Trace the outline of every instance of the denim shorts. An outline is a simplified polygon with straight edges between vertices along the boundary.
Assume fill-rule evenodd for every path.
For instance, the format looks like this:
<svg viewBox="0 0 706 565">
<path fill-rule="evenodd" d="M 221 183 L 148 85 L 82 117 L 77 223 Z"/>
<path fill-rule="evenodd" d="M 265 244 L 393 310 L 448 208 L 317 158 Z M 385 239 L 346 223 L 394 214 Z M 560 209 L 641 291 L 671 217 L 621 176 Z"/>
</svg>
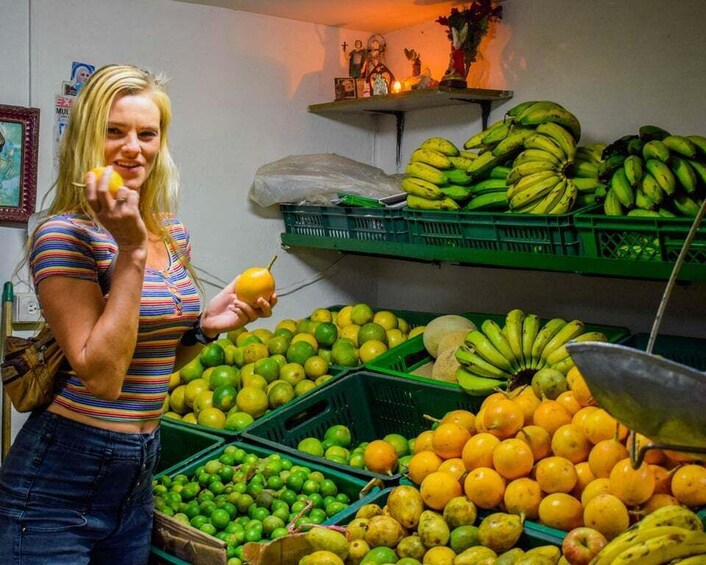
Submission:
<svg viewBox="0 0 706 565">
<path fill-rule="evenodd" d="M 148 563 L 153 513 L 151 482 L 160 452 L 159 429 L 149 434 L 125 434 L 81 424 L 47 411 L 42 411 L 31 416 L 20 431 L 0 469 L 0 564 L 34 565 L 85 564 L 140 565 Z"/>
</svg>

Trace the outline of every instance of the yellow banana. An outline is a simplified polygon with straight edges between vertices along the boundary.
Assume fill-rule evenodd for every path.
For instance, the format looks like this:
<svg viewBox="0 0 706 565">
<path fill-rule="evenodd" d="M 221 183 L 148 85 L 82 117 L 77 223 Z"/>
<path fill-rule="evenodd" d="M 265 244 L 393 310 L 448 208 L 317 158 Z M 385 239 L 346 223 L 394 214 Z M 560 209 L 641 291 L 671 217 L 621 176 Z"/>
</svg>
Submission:
<svg viewBox="0 0 706 565">
<path fill-rule="evenodd" d="M 706 553 L 706 533 L 686 531 L 681 533 L 674 533 L 653 537 L 646 541 L 626 549 L 614 559 L 613 565 L 659 565 L 671 562 L 679 558 Z"/>
<path fill-rule="evenodd" d="M 554 108 L 544 108 L 533 106 L 524 111 L 516 118 L 516 122 L 524 126 L 528 126 L 537 125 L 550 122 L 558 124 L 566 128 L 572 135 L 577 142 L 581 136 L 581 128 L 580 123 L 576 117 L 569 111 L 557 104 Z"/>
<path fill-rule="evenodd" d="M 632 208 L 635 204 L 635 195 L 633 187 L 629 181 L 624 167 L 620 167 L 613 174 L 611 178 L 611 191 L 615 193 L 621 205 L 626 208 Z"/>
<path fill-rule="evenodd" d="M 440 185 L 447 184 L 447 178 L 444 172 L 428 164 L 419 162 L 410 162 L 407 166 L 405 173 L 409 176 L 420 178 L 436 185 Z"/>
<path fill-rule="evenodd" d="M 594 331 L 590 332 L 586 332 L 575 337 L 576 338 L 571 339 L 548 355 L 546 359 L 547 365 L 551 367 L 569 356 L 566 345 L 570 343 L 574 343 L 590 341 L 603 342 L 608 342 L 607 337 L 601 332 Z"/>
<path fill-rule="evenodd" d="M 457 156 L 449 156 L 448 158 L 454 168 L 465 170 L 471 164 L 474 159 L 459 155 Z"/>
<path fill-rule="evenodd" d="M 522 178 L 537 172 L 544 171 L 558 171 L 555 165 L 549 161 L 529 161 L 531 162 L 526 162 L 513 166 L 506 180 L 508 184 L 513 184 L 517 182 Z"/>
<path fill-rule="evenodd" d="M 543 215 L 549 214 L 552 209 L 560 202 L 565 193 L 567 185 L 567 178 L 562 178 L 551 190 L 551 191 L 538 202 L 530 206 L 526 211 L 527 213 Z"/>
<path fill-rule="evenodd" d="M 508 197 L 511 209 L 519 209 L 543 197 L 551 191 L 562 179 L 557 173 L 553 173 L 550 177 L 535 183 L 523 190 L 515 193 L 513 197 Z"/>
<path fill-rule="evenodd" d="M 645 160 L 655 159 L 665 163 L 669 159 L 670 153 L 669 149 L 661 140 L 654 139 L 643 145 L 642 153 Z"/>
<path fill-rule="evenodd" d="M 480 152 L 468 150 L 460 150 L 459 156 L 462 157 L 473 160 L 477 158 Z"/>
<path fill-rule="evenodd" d="M 550 545 L 544 545 L 542 546 L 534 547 L 526 551 L 524 557 L 529 557 L 531 560 L 535 556 L 546 559 L 539 562 L 543 563 L 547 562 L 557 563 L 561 557 L 561 551 L 558 546 Z"/>
<path fill-rule="evenodd" d="M 532 355 L 532 346 L 538 334 L 540 326 L 540 320 L 538 316 L 534 314 L 526 314 L 523 320 L 522 333 L 522 345 L 523 357 L 525 368 L 531 363 Z"/>
<path fill-rule="evenodd" d="M 542 359 L 546 361 L 551 354 L 557 349 L 572 339 L 583 333 L 584 327 L 584 323 L 579 320 L 572 320 L 565 324 L 546 344 L 541 353 Z"/>
<path fill-rule="evenodd" d="M 571 179 L 564 179 L 565 187 L 562 195 L 560 199 L 548 212 L 551 215 L 559 215 L 568 213 L 572 208 L 576 200 L 578 192 L 574 184 Z"/>
<path fill-rule="evenodd" d="M 439 169 L 450 169 L 452 166 L 450 159 L 444 154 L 436 150 L 427 148 L 418 148 L 410 155 L 410 162 L 420 162 L 425 163 Z"/>
<path fill-rule="evenodd" d="M 559 124 L 553 122 L 541 123 L 536 127 L 535 131 L 550 138 L 561 148 L 569 162 L 573 161 L 575 157 L 577 148 L 576 142 L 571 133 L 566 128 Z"/>
<path fill-rule="evenodd" d="M 428 149 L 432 149 L 442 153 L 447 156 L 459 156 L 459 149 L 450 141 L 442 137 L 431 137 L 422 142 L 419 148 Z"/>
<path fill-rule="evenodd" d="M 659 508 L 641 519 L 637 524 L 638 529 L 642 530 L 660 526 L 676 526 L 695 531 L 704 531 L 704 526 L 700 519 L 694 512 L 687 508 L 679 505 L 667 505 Z"/>
<path fill-rule="evenodd" d="M 510 346 L 513 355 L 521 364 L 524 359 L 522 341 L 522 332 L 525 314 L 521 309 L 515 308 L 506 315 L 503 332 Z"/>
<path fill-rule="evenodd" d="M 414 177 L 406 177 L 402 179 L 401 185 L 404 191 L 409 194 L 414 195 L 431 200 L 438 200 L 442 199 L 444 195 L 440 190 L 438 186 L 422 179 Z"/>
<path fill-rule="evenodd" d="M 561 168 L 562 164 L 560 160 L 552 154 L 542 149 L 526 149 L 517 156 L 513 162 L 513 166 L 516 166 L 526 162 L 539 161 L 548 161 L 554 164 L 557 169 Z"/>
<path fill-rule="evenodd" d="M 585 160 L 600 161 L 602 160 L 602 153 L 606 146 L 607 145 L 598 143 L 596 144 L 591 144 L 579 146 L 577 148 L 577 156 Z"/>
<path fill-rule="evenodd" d="M 656 180 L 662 189 L 667 194 L 672 195 L 676 188 L 676 178 L 667 164 L 657 159 L 648 159 L 645 164 L 647 170 Z"/>
<path fill-rule="evenodd" d="M 435 210 L 445 210 L 449 211 L 460 210 L 460 206 L 452 199 L 445 197 L 441 199 L 432 200 L 411 194 L 408 194 L 407 199 L 407 206 L 412 209 Z"/>
<path fill-rule="evenodd" d="M 525 142 L 525 149 L 540 149 L 548 152 L 551 154 L 563 164 L 566 164 L 568 159 L 567 156 L 561 148 L 554 140 L 544 135 L 537 133 L 529 137 Z"/>
<path fill-rule="evenodd" d="M 477 179 L 490 170 L 504 161 L 504 158 L 493 156 L 492 152 L 488 151 L 481 154 L 471 164 L 465 171 L 474 179 Z"/>
<path fill-rule="evenodd" d="M 598 186 L 604 184 L 597 177 L 589 178 L 575 177 L 572 179 L 578 191 L 587 193 L 594 192 Z"/>
<path fill-rule="evenodd" d="M 489 132 L 503 127 L 507 127 L 505 120 L 500 120 L 490 125 L 485 129 L 480 131 L 467 139 L 463 146 L 465 150 L 478 148 L 483 146 L 483 139 Z"/>
<path fill-rule="evenodd" d="M 594 162 L 586 161 L 580 161 L 578 160 L 573 163 L 574 176 L 584 178 L 597 178 L 599 175 L 599 165 Z"/>
<path fill-rule="evenodd" d="M 612 565 L 615 559 L 623 552 L 652 538 L 672 534 L 678 534 L 690 531 L 683 528 L 675 526 L 658 526 L 643 529 L 633 527 L 614 538 L 610 542 L 604 546 L 591 563 L 591 565 Z"/>
<path fill-rule="evenodd" d="M 511 128 L 511 123 L 504 123 L 497 127 L 487 130 L 485 135 L 482 137 L 481 141 L 482 145 L 487 146 L 493 146 L 497 144 L 503 140 L 510 134 Z"/>
<path fill-rule="evenodd" d="M 688 158 L 694 158 L 697 153 L 697 147 L 692 141 L 692 140 L 685 136 L 674 135 L 670 135 L 662 139 L 662 143 L 672 152 Z"/>
<path fill-rule="evenodd" d="M 463 345 L 456 349 L 455 356 L 457 361 L 467 369 L 477 375 L 489 378 L 493 378 L 502 380 L 511 378 L 511 373 L 506 371 L 495 365 L 485 360 L 472 346 Z"/>
<path fill-rule="evenodd" d="M 694 193 L 697 189 L 698 179 L 695 170 L 691 167 L 690 163 L 687 159 L 678 157 L 674 154 L 670 159 L 669 163 L 674 174 L 677 179 L 686 192 L 690 194 Z"/>
<path fill-rule="evenodd" d="M 519 368 L 519 362 L 521 362 L 521 357 L 518 358 L 508 338 L 498 324 L 492 320 L 485 320 L 480 327 L 482 331 L 490 341 L 495 348 L 506 358 L 510 361 L 511 366 L 515 370 Z"/>
<path fill-rule="evenodd" d="M 683 558 L 670 562 L 676 565 L 706 565 L 706 552 L 698 554 L 689 557 Z"/>
<path fill-rule="evenodd" d="M 503 140 L 497 143 L 492 151 L 493 155 L 497 157 L 501 156 L 506 157 L 510 156 L 522 149 L 527 138 L 534 134 L 534 130 L 526 128 L 516 128 L 509 133 Z"/>
<path fill-rule="evenodd" d="M 544 364 L 544 359 L 542 359 L 542 352 L 547 344 L 567 323 L 564 319 L 558 318 L 553 318 L 541 327 L 532 345 L 532 349 L 531 354 L 534 368 Z"/>
<path fill-rule="evenodd" d="M 505 113 L 506 117 L 516 117 L 524 111 L 533 105 L 537 103 L 537 101 L 528 101 L 517 104 Z"/>
<path fill-rule="evenodd" d="M 475 352 L 489 363 L 507 372 L 512 373 L 513 369 L 511 361 L 496 348 L 485 334 L 477 329 L 468 333 L 465 339 L 466 344 L 474 349 Z"/>
</svg>

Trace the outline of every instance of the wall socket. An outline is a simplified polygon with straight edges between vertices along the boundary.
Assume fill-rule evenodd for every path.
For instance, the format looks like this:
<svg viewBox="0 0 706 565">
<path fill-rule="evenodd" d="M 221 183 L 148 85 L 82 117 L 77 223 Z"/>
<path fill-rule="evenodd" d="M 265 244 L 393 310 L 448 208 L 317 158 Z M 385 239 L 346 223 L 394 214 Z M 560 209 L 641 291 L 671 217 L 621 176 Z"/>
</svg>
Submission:
<svg viewBox="0 0 706 565">
<path fill-rule="evenodd" d="M 40 306 L 37 298 L 35 294 L 30 292 L 24 293 L 16 293 L 14 299 L 14 323 L 30 323 L 39 321 L 42 319 Z"/>
</svg>

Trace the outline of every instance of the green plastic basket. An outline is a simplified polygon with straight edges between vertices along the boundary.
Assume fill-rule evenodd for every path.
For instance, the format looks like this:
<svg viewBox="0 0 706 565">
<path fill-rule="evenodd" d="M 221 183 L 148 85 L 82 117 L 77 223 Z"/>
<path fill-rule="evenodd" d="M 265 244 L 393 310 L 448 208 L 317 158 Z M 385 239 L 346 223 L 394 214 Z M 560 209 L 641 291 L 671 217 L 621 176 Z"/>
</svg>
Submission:
<svg viewBox="0 0 706 565">
<path fill-rule="evenodd" d="M 324 206 L 310 205 L 280 204 L 285 226 L 285 233 L 322 237 L 330 237 L 342 239 L 355 239 L 368 241 L 409 242 L 409 236 L 407 224 L 401 209 Z"/>
<path fill-rule="evenodd" d="M 657 336 L 653 349 L 653 353 L 655 354 L 702 371 L 706 371 L 706 339 L 673 335 L 660 335 Z M 633 347 L 645 351 L 649 338 L 649 333 L 637 333 L 630 336 L 622 345 Z"/>
<path fill-rule="evenodd" d="M 578 211 L 560 215 L 537 215 L 506 212 L 456 212 L 419 210 L 404 208 L 404 215 L 409 226 L 410 242 L 429 246 L 452 247 L 491 251 L 504 251 L 551 255 L 581 255 L 581 244 L 574 220 Z"/>
<path fill-rule="evenodd" d="M 422 334 L 410 339 L 393 348 L 367 363 L 364 368 L 371 371 L 427 383 L 430 382 L 437 383 L 441 386 L 460 389 L 458 384 L 445 382 L 410 374 L 415 370 L 433 361 L 432 356 L 425 350 Z M 602 331 L 611 343 L 620 343 L 630 336 L 628 328 L 591 324 L 586 324 L 585 331 Z M 461 315 L 471 320 L 479 327 L 485 319 L 494 320 L 502 326 L 505 320 L 505 316 L 488 314 L 466 313 Z"/>
<path fill-rule="evenodd" d="M 584 212 L 576 215 L 576 225 L 583 247 L 583 251 L 586 256 L 624 261 L 626 266 L 625 276 L 630 276 L 630 263 L 634 261 L 662 262 L 675 263 L 693 221 L 691 218 L 656 218 L 613 216 L 608 216 Z M 685 263 L 706 266 L 706 225 L 702 225 L 698 230 L 685 258 Z"/>
<path fill-rule="evenodd" d="M 224 444 L 224 439 L 215 435 L 194 429 L 189 429 L 183 426 L 175 425 L 170 419 L 163 419 L 160 426 L 160 437 L 161 449 L 159 462 L 155 473 L 169 473 L 171 469 L 186 464 L 195 459 L 202 457 L 211 452 L 216 450 Z"/>
<path fill-rule="evenodd" d="M 387 485 L 398 484 L 402 475 L 398 473 L 389 476 L 336 463 L 298 451 L 296 447 L 301 440 L 307 437 L 323 438 L 327 427 L 338 424 L 346 425 L 351 432 L 353 444 L 379 439 L 390 433 L 400 434 L 408 438 L 415 437 L 421 432 L 430 428 L 430 422 L 424 415 L 441 418 L 446 412 L 457 409 L 464 409 L 476 412 L 482 400 L 468 395 L 461 391 L 431 383 L 425 383 L 362 371 L 349 374 L 322 390 L 313 392 L 278 414 L 264 417 L 249 428 L 243 436 L 243 441 L 266 446 L 270 449 L 328 466 L 342 473 L 348 473 L 366 480 L 377 478 Z"/>
</svg>

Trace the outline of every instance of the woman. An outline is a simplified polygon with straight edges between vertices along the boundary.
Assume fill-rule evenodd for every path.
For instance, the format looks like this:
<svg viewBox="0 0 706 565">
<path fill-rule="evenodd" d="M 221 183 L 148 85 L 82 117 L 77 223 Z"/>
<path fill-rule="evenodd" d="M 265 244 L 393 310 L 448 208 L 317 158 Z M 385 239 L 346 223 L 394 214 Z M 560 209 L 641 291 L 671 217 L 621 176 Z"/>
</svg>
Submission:
<svg viewBox="0 0 706 565">
<path fill-rule="evenodd" d="M 177 192 L 176 171 L 168 149 L 167 132 L 171 117 L 170 103 L 161 79 L 135 67 L 110 65 L 95 72 L 78 95 L 63 142 L 56 193 L 48 218 L 33 233 L 29 258 L 33 281 L 45 316 L 71 367 L 58 375 L 55 399 L 46 409 L 33 413 L 18 435 L 0 471 L 0 563 L 62 564 L 101 563 L 136 565 L 147 562 L 152 522 L 151 476 L 159 455 L 159 421 L 171 372 L 199 352 L 195 345 L 212 341 L 220 334 L 270 314 L 277 296 L 252 307 L 236 298 L 233 281 L 202 309 L 190 260 L 189 236 L 174 214 Z M 113 199 L 107 187 L 111 170 L 119 172 L 125 182 Z M 107 166 L 100 179 L 84 172 L 101 163 Z"/>
</svg>

